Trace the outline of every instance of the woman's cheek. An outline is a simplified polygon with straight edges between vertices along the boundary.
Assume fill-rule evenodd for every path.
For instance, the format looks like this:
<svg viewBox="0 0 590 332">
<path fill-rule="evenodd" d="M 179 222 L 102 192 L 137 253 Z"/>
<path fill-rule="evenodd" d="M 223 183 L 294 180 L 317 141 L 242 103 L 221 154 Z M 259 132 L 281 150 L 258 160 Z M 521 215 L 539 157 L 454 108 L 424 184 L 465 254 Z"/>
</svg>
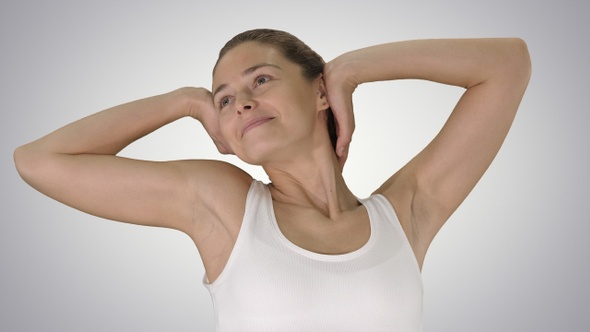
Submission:
<svg viewBox="0 0 590 332">
<path fill-rule="evenodd" d="M 235 120 L 230 116 L 227 115 L 227 112 L 222 111 L 219 116 L 219 125 L 221 134 L 224 140 L 229 144 L 231 149 L 234 150 L 236 141 L 236 132 L 237 132 Z"/>
</svg>

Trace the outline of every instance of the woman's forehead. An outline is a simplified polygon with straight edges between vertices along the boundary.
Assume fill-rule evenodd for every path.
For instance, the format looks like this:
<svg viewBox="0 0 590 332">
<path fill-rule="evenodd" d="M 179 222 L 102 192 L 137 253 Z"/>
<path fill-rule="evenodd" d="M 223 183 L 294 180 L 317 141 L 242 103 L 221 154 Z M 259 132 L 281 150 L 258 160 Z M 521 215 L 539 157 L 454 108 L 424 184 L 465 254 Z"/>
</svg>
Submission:
<svg viewBox="0 0 590 332">
<path fill-rule="evenodd" d="M 223 84 L 223 80 L 231 79 L 234 76 L 238 76 L 245 70 L 254 66 L 258 66 L 262 64 L 268 64 L 280 67 L 286 60 L 278 50 L 274 47 L 256 42 L 246 42 L 235 47 L 226 53 L 219 61 L 213 74 L 213 84 Z"/>
</svg>

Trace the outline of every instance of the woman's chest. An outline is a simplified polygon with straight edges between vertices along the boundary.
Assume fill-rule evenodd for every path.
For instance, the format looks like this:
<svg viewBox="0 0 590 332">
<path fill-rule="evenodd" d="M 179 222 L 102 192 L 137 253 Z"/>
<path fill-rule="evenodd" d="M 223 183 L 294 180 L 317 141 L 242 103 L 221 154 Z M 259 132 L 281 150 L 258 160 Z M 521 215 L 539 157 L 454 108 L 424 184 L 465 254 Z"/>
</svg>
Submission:
<svg viewBox="0 0 590 332">
<path fill-rule="evenodd" d="M 274 213 L 279 232 L 290 242 L 303 249 L 316 253 L 332 255 L 349 253 L 357 250 L 365 245 L 369 240 L 371 233 L 371 225 L 369 217 L 366 210 L 363 206 L 359 206 L 356 210 L 345 212 L 333 219 L 326 217 L 317 210 L 296 208 L 279 204 L 274 205 Z"/>
</svg>

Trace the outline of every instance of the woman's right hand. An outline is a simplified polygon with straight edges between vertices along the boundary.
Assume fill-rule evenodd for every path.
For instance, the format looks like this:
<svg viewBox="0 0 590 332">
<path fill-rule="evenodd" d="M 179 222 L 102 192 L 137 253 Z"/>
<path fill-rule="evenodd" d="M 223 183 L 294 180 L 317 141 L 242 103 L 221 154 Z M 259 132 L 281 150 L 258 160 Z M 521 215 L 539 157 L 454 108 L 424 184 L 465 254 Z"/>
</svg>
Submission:
<svg viewBox="0 0 590 332">
<path fill-rule="evenodd" d="M 197 120 L 201 123 L 213 141 L 220 153 L 225 154 L 233 154 L 233 152 L 229 146 L 222 133 L 220 127 L 218 113 L 214 106 L 212 95 L 210 91 L 204 88 L 200 88 L 186 87 L 179 90 L 180 91 L 188 96 L 189 100 L 189 104 L 188 115 Z"/>
<path fill-rule="evenodd" d="M 243 209 L 230 209 L 210 197 L 230 197 L 240 202 L 249 188 L 251 177 L 233 165 L 218 161 L 194 159 L 157 162 L 130 158 L 116 155 L 126 146 L 164 126 L 186 116 L 191 116 L 201 122 L 221 153 L 231 153 L 221 133 L 217 113 L 213 105 L 211 93 L 206 89 L 188 87 L 118 105 L 82 118 L 15 150 L 14 157 L 18 172 L 31 186 L 50 197 L 84 212 L 107 219 L 137 224 L 173 228 L 195 236 L 201 235 L 200 229 L 211 229 L 211 222 L 242 219 L 229 214 L 239 214 Z"/>
</svg>

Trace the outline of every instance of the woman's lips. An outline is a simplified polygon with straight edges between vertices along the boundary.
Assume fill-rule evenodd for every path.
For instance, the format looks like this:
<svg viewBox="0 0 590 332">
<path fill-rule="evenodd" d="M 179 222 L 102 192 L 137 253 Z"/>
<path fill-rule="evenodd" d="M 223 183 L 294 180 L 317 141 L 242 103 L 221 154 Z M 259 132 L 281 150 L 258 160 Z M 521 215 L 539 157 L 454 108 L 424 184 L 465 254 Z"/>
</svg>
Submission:
<svg viewBox="0 0 590 332">
<path fill-rule="evenodd" d="M 258 117 L 260 118 L 255 118 L 246 122 L 242 129 L 242 136 L 247 132 L 254 128 L 266 123 L 275 118 L 273 117 Z"/>
</svg>

